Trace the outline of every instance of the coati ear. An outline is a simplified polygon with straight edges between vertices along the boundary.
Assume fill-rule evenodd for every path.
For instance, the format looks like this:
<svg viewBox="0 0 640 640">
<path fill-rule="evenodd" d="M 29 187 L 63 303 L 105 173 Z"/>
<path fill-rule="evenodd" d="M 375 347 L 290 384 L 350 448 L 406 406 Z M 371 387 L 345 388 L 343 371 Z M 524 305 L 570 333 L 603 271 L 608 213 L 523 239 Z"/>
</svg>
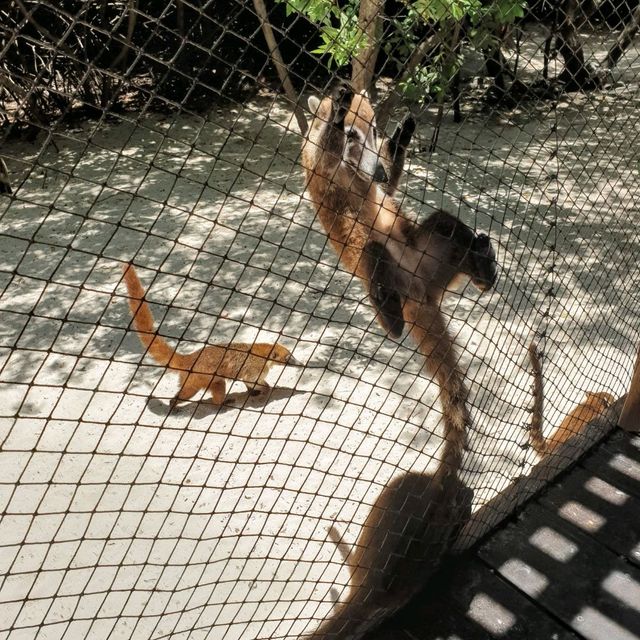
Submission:
<svg viewBox="0 0 640 640">
<path fill-rule="evenodd" d="M 313 95 L 308 97 L 308 104 L 309 110 L 312 114 L 316 114 L 319 108 L 321 102 L 319 98 Z"/>
</svg>

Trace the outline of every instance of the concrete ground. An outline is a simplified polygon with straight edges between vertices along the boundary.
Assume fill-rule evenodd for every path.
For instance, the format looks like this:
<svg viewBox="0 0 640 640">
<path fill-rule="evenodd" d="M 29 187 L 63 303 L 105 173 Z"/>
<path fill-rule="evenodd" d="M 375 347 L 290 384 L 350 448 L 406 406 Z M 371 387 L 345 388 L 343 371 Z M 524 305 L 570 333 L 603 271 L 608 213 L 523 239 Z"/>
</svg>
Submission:
<svg viewBox="0 0 640 640">
<path fill-rule="evenodd" d="M 349 576 L 326 531 L 336 521 L 352 543 L 381 488 L 399 471 L 437 468 L 441 427 L 436 385 L 420 373 L 421 364 L 409 340 L 391 341 L 378 329 L 361 285 L 340 269 L 305 197 L 298 154 L 300 141 L 284 101 L 265 94 L 242 106 L 214 107 L 209 115 L 110 114 L 102 119 L 58 128 L 33 142 L 8 142 L 3 148 L 17 189 L 14 197 L 0 196 L 0 503 L 4 515 L 0 523 L 0 638 L 212 638 L 223 640 L 296 636 L 328 612 Z M 443 122 L 436 154 L 423 151 L 433 132 L 434 109 L 425 111 L 408 159 L 402 209 L 420 219 L 441 205 L 493 237 L 501 269 L 496 290 L 481 297 L 469 286 L 443 304 L 468 374 L 475 425 L 462 477 L 474 490 L 476 515 L 458 545 L 467 546 L 518 502 L 528 489 L 499 504 L 496 499 L 534 470 L 537 456 L 524 449 L 531 397 L 526 348 L 533 335 L 543 333 L 547 423 L 550 429 L 591 390 L 625 393 L 638 340 L 637 231 L 640 121 L 637 49 L 621 62 L 612 86 L 597 93 L 567 95 L 554 110 L 548 102 L 497 114 L 481 111 L 473 94 L 465 103 L 464 123 Z M 200 398 L 171 411 L 167 403 L 178 387 L 176 377 L 152 363 L 131 330 L 120 266 L 129 260 L 137 265 L 161 332 L 183 350 L 225 341 L 280 340 L 307 366 L 272 371 L 269 397 L 248 398 L 241 383 L 233 384 L 230 405 L 218 408 Z M 604 424 L 589 430 L 574 448 L 581 451 L 609 428 Z M 596 40 L 590 45 L 599 57 L 607 44 Z M 571 460 L 560 456 L 550 465 L 555 471 Z"/>
</svg>

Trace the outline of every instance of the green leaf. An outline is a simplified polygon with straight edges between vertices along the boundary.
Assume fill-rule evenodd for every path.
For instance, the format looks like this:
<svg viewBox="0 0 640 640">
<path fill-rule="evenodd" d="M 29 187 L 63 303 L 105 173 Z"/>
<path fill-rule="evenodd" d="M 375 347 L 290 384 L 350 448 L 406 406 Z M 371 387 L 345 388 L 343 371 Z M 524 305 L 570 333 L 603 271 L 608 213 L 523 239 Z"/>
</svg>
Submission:
<svg viewBox="0 0 640 640">
<path fill-rule="evenodd" d="M 524 16 L 524 4 L 523 0 L 495 0 L 494 9 L 494 14 L 497 22 L 501 24 L 513 23 L 516 19 Z"/>
</svg>

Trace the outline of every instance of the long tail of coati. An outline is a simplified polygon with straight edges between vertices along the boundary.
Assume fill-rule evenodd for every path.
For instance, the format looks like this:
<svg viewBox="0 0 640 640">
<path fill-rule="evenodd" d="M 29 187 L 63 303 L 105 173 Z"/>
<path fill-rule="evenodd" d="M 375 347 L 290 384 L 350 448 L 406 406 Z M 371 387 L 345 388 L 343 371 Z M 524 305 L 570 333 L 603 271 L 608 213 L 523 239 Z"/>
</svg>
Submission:
<svg viewBox="0 0 640 640">
<path fill-rule="evenodd" d="M 533 382 L 532 387 L 533 404 L 531 410 L 532 414 L 529 429 L 529 443 L 536 453 L 543 455 L 547 453 L 546 449 L 547 445 L 543 433 L 544 397 L 542 364 L 536 343 L 532 342 L 528 347 L 529 358 L 532 369 Z"/>
<path fill-rule="evenodd" d="M 444 428 L 444 442 L 440 465 L 433 478 L 442 484 L 446 478 L 456 475 L 460 468 L 467 442 L 467 431 L 473 425 L 468 407 L 468 391 L 464 382 L 464 376 L 458 366 L 458 356 L 454 341 L 449 333 L 440 310 L 430 302 L 424 303 L 409 301 L 405 305 L 405 316 L 411 325 L 410 334 L 425 359 L 425 368 L 428 374 L 437 380 L 439 387 L 439 397 L 442 409 Z"/>
<path fill-rule="evenodd" d="M 542 366 L 539 352 L 536 343 L 531 343 L 528 349 L 530 362 L 532 367 L 533 383 L 532 390 L 533 400 L 532 413 L 529 430 L 529 443 L 536 453 L 542 456 L 550 455 L 563 444 L 581 432 L 587 424 L 601 415 L 613 402 L 614 398 L 611 394 L 604 392 L 587 392 L 585 401 L 577 405 L 564 419 L 551 436 L 545 438 L 543 432 L 544 419 L 543 378 Z"/>
<path fill-rule="evenodd" d="M 129 264 L 123 266 L 124 279 L 129 295 L 129 305 L 133 318 L 133 323 L 141 342 L 147 351 L 159 365 L 166 366 L 171 363 L 179 366 L 179 363 L 171 362 L 180 355 L 160 336 L 155 333 L 154 319 L 150 309 L 144 298 L 145 292 L 133 266 Z"/>
</svg>

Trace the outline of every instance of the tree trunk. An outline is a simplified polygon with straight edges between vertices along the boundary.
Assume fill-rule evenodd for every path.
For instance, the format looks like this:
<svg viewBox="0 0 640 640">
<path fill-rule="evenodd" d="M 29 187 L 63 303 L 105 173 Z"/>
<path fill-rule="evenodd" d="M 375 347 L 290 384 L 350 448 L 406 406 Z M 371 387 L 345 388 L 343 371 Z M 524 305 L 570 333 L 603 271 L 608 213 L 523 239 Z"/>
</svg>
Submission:
<svg viewBox="0 0 640 640">
<path fill-rule="evenodd" d="M 302 136 L 306 134 L 308 126 L 304 112 L 298 101 L 298 97 L 289 76 L 287 67 L 284 62 L 279 49 L 269 21 L 267 11 L 263 0 L 253 0 L 254 7 L 261 23 L 261 27 L 272 59 L 283 87 L 286 95 L 292 104 L 295 116 L 299 126 Z"/>
<path fill-rule="evenodd" d="M 384 5 L 383 0 L 361 0 L 359 11 L 359 26 L 367 38 L 367 44 L 352 61 L 352 82 L 357 92 L 365 90 L 371 94 L 374 86 L 375 67 L 380 46 L 381 32 L 381 22 Z"/>
<path fill-rule="evenodd" d="M 494 88 L 501 98 L 507 91 L 506 76 L 513 77 L 510 72 L 508 64 L 501 49 L 503 43 L 507 34 L 508 28 L 505 26 L 495 28 L 495 42 L 494 46 L 483 50 L 484 59 L 488 75 L 493 78 Z"/>
</svg>

